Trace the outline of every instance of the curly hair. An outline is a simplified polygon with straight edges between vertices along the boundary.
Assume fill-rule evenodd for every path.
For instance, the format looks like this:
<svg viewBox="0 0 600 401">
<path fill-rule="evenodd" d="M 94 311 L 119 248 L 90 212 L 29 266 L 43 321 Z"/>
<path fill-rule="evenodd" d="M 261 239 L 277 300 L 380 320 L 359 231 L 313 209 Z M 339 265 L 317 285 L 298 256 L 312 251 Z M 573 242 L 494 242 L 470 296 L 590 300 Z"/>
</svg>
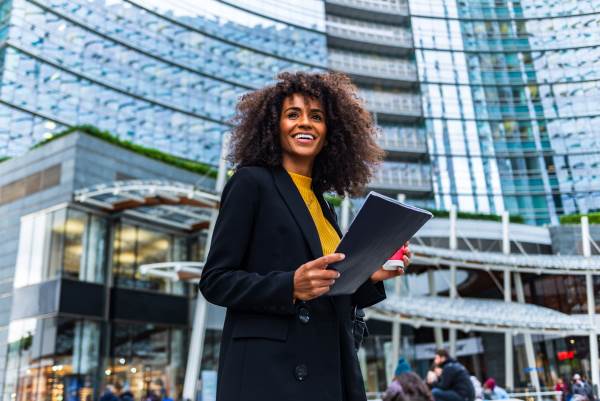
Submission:
<svg viewBox="0 0 600 401">
<path fill-rule="evenodd" d="M 279 121 L 283 102 L 286 98 L 296 93 L 319 100 L 324 108 L 327 131 L 327 140 L 321 152 L 316 156 L 312 172 L 313 188 L 317 192 L 334 191 L 341 195 L 346 191 L 353 195 L 359 195 L 371 177 L 373 169 L 383 158 L 383 152 L 375 141 L 377 130 L 370 114 L 357 96 L 356 88 L 345 74 L 332 72 L 322 73 L 284 72 L 277 76 L 278 80 L 275 84 L 243 95 L 237 105 L 231 141 L 229 159 L 237 168 L 245 166 L 257 166 L 274 167 L 282 165 L 282 151 L 280 139 Z"/>
</svg>

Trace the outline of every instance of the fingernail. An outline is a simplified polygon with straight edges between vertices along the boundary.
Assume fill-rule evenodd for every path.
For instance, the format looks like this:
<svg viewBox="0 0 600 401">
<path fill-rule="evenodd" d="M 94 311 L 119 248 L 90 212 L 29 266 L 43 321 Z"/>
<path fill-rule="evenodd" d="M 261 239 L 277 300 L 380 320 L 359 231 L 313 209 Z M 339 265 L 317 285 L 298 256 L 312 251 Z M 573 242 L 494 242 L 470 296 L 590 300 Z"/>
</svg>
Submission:
<svg viewBox="0 0 600 401">
<path fill-rule="evenodd" d="M 341 253 L 338 255 L 340 256 L 340 260 L 343 260 L 345 258 L 345 254 Z"/>
<path fill-rule="evenodd" d="M 339 278 L 341 274 L 340 272 L 337 272 L 337 278 Z"/>
</svg>

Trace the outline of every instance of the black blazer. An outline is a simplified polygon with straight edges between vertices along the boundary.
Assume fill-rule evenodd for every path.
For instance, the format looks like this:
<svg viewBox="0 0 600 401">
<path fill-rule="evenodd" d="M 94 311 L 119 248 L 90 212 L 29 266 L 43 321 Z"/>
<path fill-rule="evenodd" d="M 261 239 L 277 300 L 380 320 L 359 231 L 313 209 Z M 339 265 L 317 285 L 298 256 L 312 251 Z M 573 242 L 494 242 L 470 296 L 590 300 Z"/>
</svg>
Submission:
<svg viewBox="0 0 600 401">
<path fill-rule="evenodd" d="M 293 303 L 293 278 L 295 270 L 303 263 L 322 256 L 322 249 L 316 228 L 309 212 L 288 173 L 282 168 L 245 167 L 238 170 L 228 182 L 222 194 L 221 207 L 213 235 L 211 246 L 199 286 L 207 301 L 227 308 L 221 343 L 217 392 L 217 401 L 265 401 L 312 401 L 329 400 L 365 401 L 366 397 L 361 373 L 353 341 L 351 316 L 354 306 L 366 307 L 385 299 L 383 283 L 373 284 L 369 281 L 364 284 L 351 296 L 323 296 L 311 301 Z M 316 194 L 324 214 L 341 236 L 334 216 L 320 194 Z"/>
</svg>

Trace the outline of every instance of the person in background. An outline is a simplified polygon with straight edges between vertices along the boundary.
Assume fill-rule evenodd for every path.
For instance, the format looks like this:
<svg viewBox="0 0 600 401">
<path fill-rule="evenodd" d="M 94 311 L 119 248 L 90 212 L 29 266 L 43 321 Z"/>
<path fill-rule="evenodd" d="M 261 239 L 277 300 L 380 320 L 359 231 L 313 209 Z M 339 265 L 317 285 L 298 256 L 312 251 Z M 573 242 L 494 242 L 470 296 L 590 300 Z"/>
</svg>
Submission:
<svg viewBox="0 0 600 401">
<path fill-rule="evenodd" d="M 434 363 L 433 362 L 426 376 L 426 384 L 430 387 L 428 388 L 433 388 L 434 384 L 438 382 L 440 377 L 442 373 L 442 368 Z"/>
<path fill-rule="evenodd" d="M 120 383 L 118 383 L 119 396 L 119 400 L 122 401 L 134 401 L 134 396 L 130 389 L 129 385 L 123 385 Z"/>
<path fill-rule="evenodd" d="M 399 358 L 394 374 L 396 378 L 397 377 L 404 373 L 411 372 L 412 370 L 411 366 L 410 365 L 403 356 Z"/>
<path fill-rule="evenodd" d="M 464 366 L 450 356 L 445 349 L 438 349 L 435 354 L 434 363 L 437 367 L 441 367 L 442 371 L 438 381 L 432 384 L 432 394 L 436 401 L 474 401 L 475 393 L 473 385 L 470 378 L 470 374 Z"/>
<path fill-rule="evenodd" d="M 593 392 L 592 386 L 586 381 L 577 373 L 573 375 L 571 390 L 572 395 L 573 395 L 572 399 L 575 401 L 594 401 L 595 399 Z"/>
<path fill-rule="evenodd" d="M 410 371 L 405 371 L 396 376 L 382 397 L 382 401 L 434 401 L 433 397 L 429 389 L 418 375 Z"/>
<path fill-rule="evenodd" d="M 489 377 L 484 383 L 483 387 L 484 399 L 489 400 L 509 399 L 508 393 L 502 388 L 496 384 L 495 379 Z"/>
<path fill-rule="evenodd" d="M 477 377 L 471 374 L 470 378 L 474 388 L 475 394 L 475 401 L 481 401 L 484 399 L 483 388 L 482 384 L 481 383 Z"/>
<path fill-rule="evenodd" d="M 119 399 L 117 396 L 117 392 L 114 384 L 107 384 L 105 388 L 105 392 L 103 394 L 100 398 L 99 401 L 119 401 Z"/>
<path fill-rule="evenodd" d="M 567 388 L 563 379 L 563 378 L 558 377 L 556 383 L 554 387 L 554 391 L 561 392 L 560 399 L 562 401 L 566 401 Z"/>
</svg>

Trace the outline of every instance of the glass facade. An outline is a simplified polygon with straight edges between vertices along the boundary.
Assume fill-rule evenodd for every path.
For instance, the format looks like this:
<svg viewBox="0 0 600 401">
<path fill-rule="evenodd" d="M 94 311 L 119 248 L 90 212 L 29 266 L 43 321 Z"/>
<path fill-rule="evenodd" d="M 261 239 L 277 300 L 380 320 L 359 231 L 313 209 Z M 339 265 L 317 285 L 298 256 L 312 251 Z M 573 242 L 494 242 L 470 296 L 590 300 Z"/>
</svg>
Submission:
<svg viewBox="0 0 600 401">
<path fill-rule="evenodd" d="M 104 271 L 105 261 L 107 226 L 106 220 L 102 217 L 71 208 L 60 208 L 56 210 L 24 216 L 21 221 L 18 253 L 13 287 L 18 288 L 58 278 L 65 278 L 94 283 L 103 283 L 105 276 Z"/>
<path fill-rule="evenodd" d="M 557 2 L 544 0 L 502 1 L 461 0 L 457 1 L 410 1 L 414 39 L 432 160 L 436 207 L 444 209 L 455 203 L 460 210 L 500 214 L 504 209 L 534 224 L 557 223 L 557 215 L 598 209 L 597 166 L 600 156 L 594 123 L 599 113 L 596 99 L 600 94 L 593 70 L 598 62 L 597 20 L 600 10 L 598 2 L 588 1 Z"/>
<path fill-rule="evenodd" d="M 3 45 L 0 51 L 2 70 L 0 81 L 0 116 L 3 120 L 0 136 L 0 156 L 10 156 L 22 153 L 35 143 L 70 125 L 91 124 L 114 133 L 121 137 L 184 157 L 215 164 L 219 154 L 221 135 L 226 131 L 238 97 L 244 92 L 268 83 L 282 70 L 320 70 L 325 68 L 326 51 L 321 2 L 313 2 L 302 26 L 288 24 L 214 0 L 203 2 L 202 8 L 186 2 L 170 3 L 151 1 L 46 1 L 4 0 L 1 15 Z"/>
<path fill-rule="evenodd" d="M 26 401 L 31 400 L 50 400 L 54 401 L 71 400 L 92 401 L 94 391 L 94 383 L 99 374 L 100 362 L 100 326 L 98 322 L 67 318 L 30 318 L 10 322 L 8 333 L 8 347 L 5 382 L 2 396 L 4 400 Z"/>
<path fill-rule="evenodd" d="M 182 306 L 181 301 L 191 306 L 193 293 L 191 284 L 162 277 L 149 277 L 140 273 L 140 265 L 176 261 L 203 260 L 206 243 L 206 231 L 187 232 L 170 230 L 138 221 L 88 211 L 72 206 L 62 206 L 23 216 L 21 220 L 18 255 L 14 283 L 15 291 L 28 289 L 23 287 L 39 285 L 57 279 L 102 285 L 105 295 L 121 289 L 136 297 L 143 296 L 147 304 L 141 309 L 124 304 L 112 305 L 111 294 L 101 301 L 109 311 L 92 319 L 88 315 L 74 316 L 62 313 L 62 305 L 50 316 L 36 314 L 34 306 L 25 307 L 30 317 L 13 319 L 8 326 L 8 350 L 4 374 L 3 400 L 92 401 L 108 383 L 119 383 L 130 388 L 136 399 L 144 399 L 153 384 L 159 379 L 165 391 L 175 399 L 180 398 L 184 380 L 190 323 L 185 314 L 181 323 L 166 324 L 156 321 L 156 313 L 152 313 L 159 303 L 178 298 L 177 308 Z M 69 293 L 59 290 L 60 306 L 65 302 L 89 302 L 72 298 L 85 295 L 80 292 Z M 136 321 L 113 320 L 114 310 L 124 311 Z"/>
</svg>

